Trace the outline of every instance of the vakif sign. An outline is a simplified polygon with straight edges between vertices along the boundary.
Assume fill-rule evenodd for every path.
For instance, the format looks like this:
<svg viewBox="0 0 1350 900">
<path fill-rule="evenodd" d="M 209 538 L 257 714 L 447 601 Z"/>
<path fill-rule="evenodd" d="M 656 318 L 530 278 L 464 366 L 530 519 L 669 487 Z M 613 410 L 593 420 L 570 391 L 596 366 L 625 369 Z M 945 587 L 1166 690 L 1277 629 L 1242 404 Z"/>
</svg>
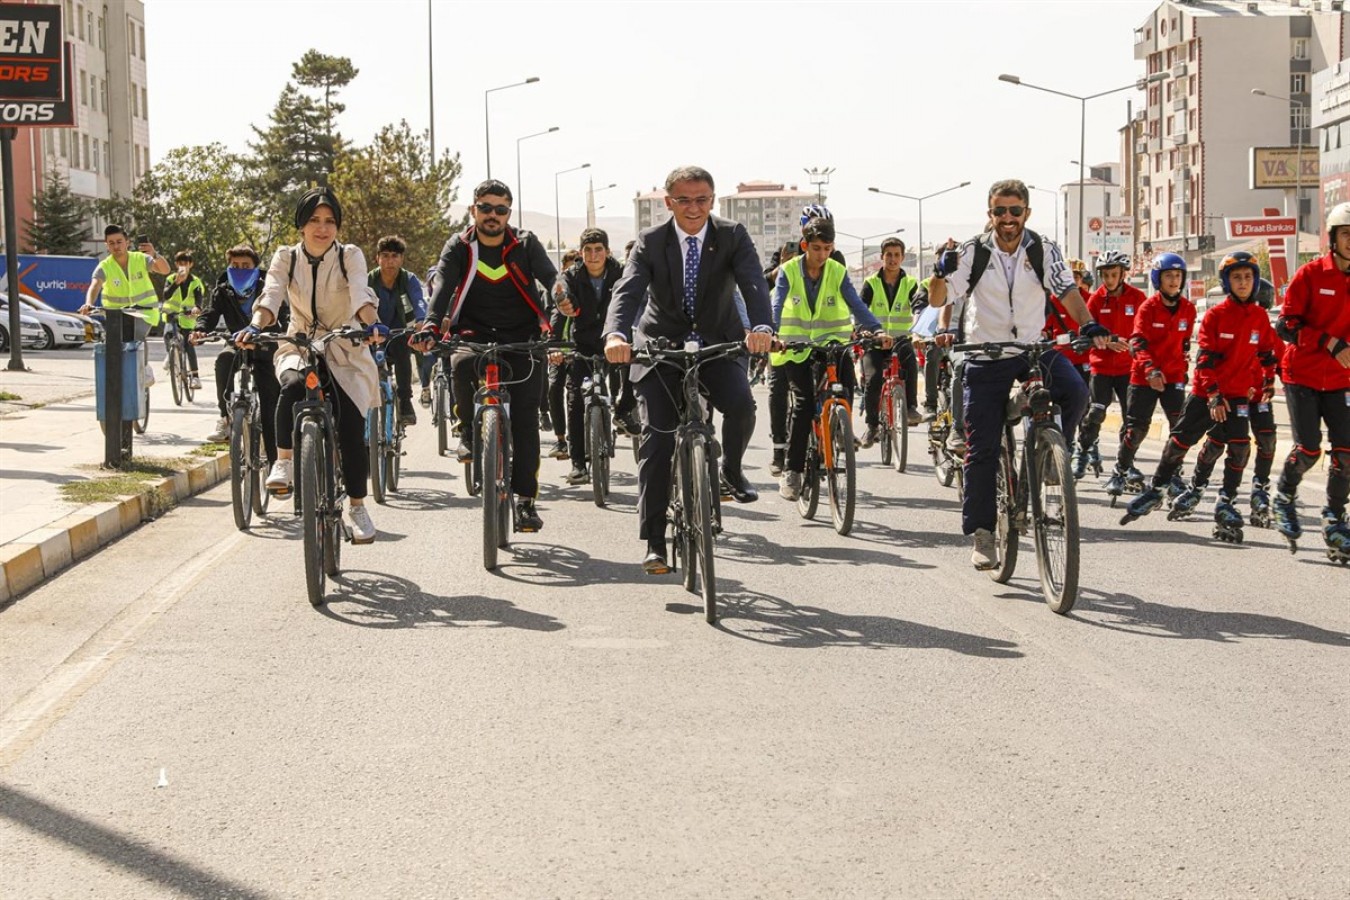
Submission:
<svg viewBox="0 0 1350 900">
<path fill-rule="evenodd" d="M 1228 240 L 1240 240 L 1256 238 L 1289 237 L 1294 236 L 1296 232 L 1295 217 L 1266 216 L 1262 217 L 1238 218 L 1225 218 Z"/>
<path fill-rule="evenodd" d="M 1317 184 L 1320 176 L 1319 156 L 1317 147 L 1306 145 L 1302 147 L 1250 147 L 1250 189 L 1295 189 L 1300 186 L 1309 186 Z"/>
<path fill-rule="evenodd" d="M 67 94 L 64 73 L 61 10 L 59 5 L 37 5 L 0 3 L 0 101 L 59 101 Z"/>
</svg>

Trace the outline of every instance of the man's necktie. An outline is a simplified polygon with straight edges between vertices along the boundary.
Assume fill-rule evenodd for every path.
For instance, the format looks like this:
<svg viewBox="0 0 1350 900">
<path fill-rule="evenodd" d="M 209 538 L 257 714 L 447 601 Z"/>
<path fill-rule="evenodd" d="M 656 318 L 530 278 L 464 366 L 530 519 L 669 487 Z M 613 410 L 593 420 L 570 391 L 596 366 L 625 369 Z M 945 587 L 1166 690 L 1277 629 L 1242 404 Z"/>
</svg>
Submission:
<svg viewBox="0 0 1350 900">
<path fill-rule="evenodd" d="M 687 249 L 684 267 L 684 309 L 689 320 L 693 322 L 695 314 L 695 303 L 697 288 L 700 258 L 698 239 L 692 236 L 686 237 Z M 697 340 L 697 333 L 692 334 Z"/>
</svg>

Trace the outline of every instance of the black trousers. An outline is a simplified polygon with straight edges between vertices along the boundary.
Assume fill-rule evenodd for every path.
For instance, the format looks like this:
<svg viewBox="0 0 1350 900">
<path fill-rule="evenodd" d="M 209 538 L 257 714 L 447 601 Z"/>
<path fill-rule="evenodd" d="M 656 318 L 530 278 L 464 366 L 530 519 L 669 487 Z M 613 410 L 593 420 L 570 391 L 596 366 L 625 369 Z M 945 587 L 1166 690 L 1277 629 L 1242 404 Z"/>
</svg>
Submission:
<svg viewBox="0 0 1350 900">
<path fill-rule="evenodd" d="M 536 364 L 528 353 L 502 353 L 500 367 L 500 381 L 509 395 L 512 448 L 512 492 L 521 498 L 535 498 L 538 494 L 538 472 L 540 461 L 539 414 L 542 386 L 539 371 L 545 367 Z M 474 394 L 481 378 L 482 358 L 467 349 L 451 355 L 451 382 L 456 406 L 455 413 L 466 441 L 471 440 L 474 414 Z"/>
<path fill-rule="evenodd" d="M 1139 447 L 1148 435 L 1156 407 L 1161 404 L 1168 424 L 1169 432 L 1176 426 L 1187 397 L 1185 383 L 1166 385 L 1161 393 L 1148 386 L 1130 385 L 1127 392 L 1125 407 L 1125 430 L 1117 455 L 1117 468 L 1125 472 L 1133 466 Z"/>
<path fill-rule="evenodd" d="M 934 343 L 925 341 L 924 348 L 925 357 L 924 368 L 925 396 L 924 403 L 929 410 L 936 410 L 938 402 L 938 395 L 940 376 L 940 365 L 943 358 L 950 355 L 950 351 L 946 348 L 939 347 Z"/>
<path fill-rule="evenodd" d="M 897 341 L 894 350 L 873 349 L 866 352 L 862 359 L 862 373 L 864 385 L 865 420 L 869 428 L 876 428 L 880 421 L 879 403 L 886 370 L 893 352 L 899 356 L 905 379 L 906 408 L 917 407 L 917 358 L 909 340 Z M 936 395 L 936 385 L 934 381 L 934 398 Z"/>
<path fill-rule="evenodd" d="M 276 412 L 280 393 L 280 389 L 271 353 L 261 354 L 255 352 L 253 367 L 253 382 L 259 396 L 260 414 L 265 448 L 269 462 L 274 462 L 276 458 Z M 226 347 L 215 359 L 214 366 L 218 407 L 222 417 L 229 417 L 227 396 L 235 390 L 235 379 L 240 351 L 232 347 Z"/>
<path fill-rule="evenodd" d="M 671 465 L 679 416 L 677 403 L 682 401 L 680 368 L 668 365 L 659 365 L 634 385 L 642 424 L 638 466 L 640 539 L 664 539 L 671 486 Z M 756 405 L 749 386 L 745 360 L 722 359 L 709 362 L 700 369 L 700 382 L 712 405 L 722 416 L 723 469 L 739 475 L 745 451 L 754 432 Z"/>
<path fill-rule="evenodd" d="M 582 386 L 585 379 L 591 376 L 594 366 L 589 360 L 574 356 L 566 366 L 566 432 L 570 438 L 568 446 L 570 458 L 575 466 L 586 467 L 585 426 L 584 420 L 585 398 L 582 392 Z M 555 420 L 555 427 L 562 421 Z M 611 390 L 615 382 L 611 379 Z M 611 369 L 611 376 L 616 373 Z"/>
<path fill-rule="evenodd" d="M 405 338 L 398 338 L 384 343 L 386 358 L 393 370 L 396 396 L 405 404 L 410 404 L 412 397 L 412 351 Z"/>
<path fill-rule="evenodd" d="M 775 450 L 786 449 L 788 438 L 788 381 L 782 371 L 783 367 L 770 365 L 767 376 L 769 395 L 769 412 L 771 441 Z"/>
<path fill-rule="evenodd" d="M 551 418 L 554 432 L 560 439 L 568 435 L 568 418 L 565 403 L 565 389 L 568 373 L 568 365 L 549 365 L 547 379 L 547 397 L 549 413 Z"/>
<path fill-rule="evenodd" d="M 1291 495 L 1296 492 L 1304 474 L 1320 456 L 1322 433 L 1321 426 L 1325 422 L 1330 450 L 1327 483 L 1327 504 L 1338 514 L 1344 514 L 1350 494 L 1350 390 L 1319 391 L 1301 385 L 1285 384 L 1284 390 L 1295 446 L 1285 461 L 1279 483 L 1279 490 Z"/>
<path fill-rule="evenodd" d="M 1113 401 L 1119 404 L 1123 419 L 1119 432 L 1119 438 L 1123 441 L 1126 429 L 1124 418 L 1127 408 L 1127 398 L 1130 377 L 1128 373 L 1121 375 L 1106 375 L 1094 373 L 1090 377 L 1089 388 L 1090 398 L 1087 412 L 1080 427 L 1079 438 L 1079 447 L 1086 452 L 1097 442 L 1106 413 Z"/>
<path fill-rule="evenodd" d="M 340 462 L 347 495 L 353 499 L 363 499 L 367 494 L 369 466 L 365 433 L 365 417 L 336 381 L 328 373 L 326 364 L 321 358 L 318 363 L 321 379 L 333 410 L 337 435 Z M 306 392 L 302 373 L 296 370 L 286 370 L 279 376 L 280 394 L 277 405 L 275 431 L 277 446 L 281 449 L 294 450 L 294 405 L 305 398 Z"/>
<path fill-rule="evenodd" d="M 1232 497 L 1240 485 L 1250 453 L 1250 429 L 1248 401 L 1244 398 L 1226 397 L 1229 407 L 1228 416 L 1223 423 L 1216 423 L 1211 416 L 1207 399 L 1193 394 L 1187 398 L 1180 417 L 1170 433 L 1159 464 L 1153 478 L 1153 486 L 1160 489 L 1167 485 L 1180 468 L 1190 448 L 1209 432 L 1227 452 L 1223 481 L 1223 490 Z M 1194 484 L 1206 483 L 1219 454 L 1215 453 L 1198 463 L 1192 479 Z"/>
<path fill-rule="evenodd" d="M 813 421 L 816 415 L 816 387 L 824 373 L 824 362 L 809 359 L 802 362 L 788 362 L 780 367 L 782 377 L 788 384 L 788 440 L 785 466 L 786 470 L 800 473 L 804 471 L 806 448 Z M 846 356 L 840 362 L 836 373 L 844 387 L 846 397 L 851 397 L 856 389 L 855 376 L 850 356 Z"/>
</svg>

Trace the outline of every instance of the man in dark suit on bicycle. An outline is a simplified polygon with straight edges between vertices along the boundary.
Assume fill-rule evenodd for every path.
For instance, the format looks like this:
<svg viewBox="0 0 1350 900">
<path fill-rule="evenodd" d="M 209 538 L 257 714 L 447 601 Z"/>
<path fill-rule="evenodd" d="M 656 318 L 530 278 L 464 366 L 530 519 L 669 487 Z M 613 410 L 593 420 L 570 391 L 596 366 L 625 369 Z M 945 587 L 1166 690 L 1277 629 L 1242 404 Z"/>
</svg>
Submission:
<svg viewBox="0 0 1350 900">
<path fill-rule="evenodd" d="M 688 166 L 672 171 L 665 182 L 666 204 L 673 214 L 671 221 L 642 232 L 628 257 L 622 279 L 615 286 L 604 329 L 606 358 L 615 365 L 632 362 L 632 346 L 663 338 L 680 346 L 691 340 L 707 345 L 743 340 L 751 353 L 767 353 L 772 341 L 772 311 L 760 259 L 743 225 L 710 215 L 715 198 L 713 177 L 703 168 Z M 679 391 L 678 371 L 634 362 L 631 371 L 642 422 L 639 470 L 640 537 L 648 543 L 643 566 L 648 575 L 668 573 L 665 535 Z M 708 362 L 700 371 L 700 380 L 714 408 L 722 414 L 723 480 L 736 502 L 750 503 L 759 497 L 742 472 L 742 459 L 754 430 L 755 408 L 744 359 Z M 750 327 L 742 321 L 733 295 L 738 286 L 744 299 Z"/>
</svg>

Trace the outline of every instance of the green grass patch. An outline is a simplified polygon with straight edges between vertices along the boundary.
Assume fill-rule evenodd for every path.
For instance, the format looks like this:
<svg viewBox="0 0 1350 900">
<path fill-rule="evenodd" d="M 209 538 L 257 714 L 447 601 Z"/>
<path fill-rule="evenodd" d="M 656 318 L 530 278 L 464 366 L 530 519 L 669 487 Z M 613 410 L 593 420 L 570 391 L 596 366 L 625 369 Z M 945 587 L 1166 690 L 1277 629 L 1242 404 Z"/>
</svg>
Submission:
<svg viewBox="0 0 1350 900">
<path fill-rule="evenodd" d="M 193 456 L 210 457 L 214 457 L 223 452 L 228 452 L 230 446 L 226 443 L 220 442 L 208 442 L 190 451 L 189 454 Z"/>
<path fill-rule="evenodd" d="M 127 496 L 143 493 L 150 484 L 179 473 L 189 461 L 186 457 L 166 458 L 133 457 L 119 470 L 105 470 L 107 474 L 81 481 L 71 482 L 61 485 L 59 489 L 63 498 L 71 503 L 86 504 L 112 501 Z M 151 493 L 151 514 L 156 516 L 173 506 L 173 497 L 157 487 Z"/>
<path fill-rule="evenodd" d="M 20 395 L 7 391 L 0 391 L 0 401 L 20 401 L 23 399 Z"/>
</svg>

